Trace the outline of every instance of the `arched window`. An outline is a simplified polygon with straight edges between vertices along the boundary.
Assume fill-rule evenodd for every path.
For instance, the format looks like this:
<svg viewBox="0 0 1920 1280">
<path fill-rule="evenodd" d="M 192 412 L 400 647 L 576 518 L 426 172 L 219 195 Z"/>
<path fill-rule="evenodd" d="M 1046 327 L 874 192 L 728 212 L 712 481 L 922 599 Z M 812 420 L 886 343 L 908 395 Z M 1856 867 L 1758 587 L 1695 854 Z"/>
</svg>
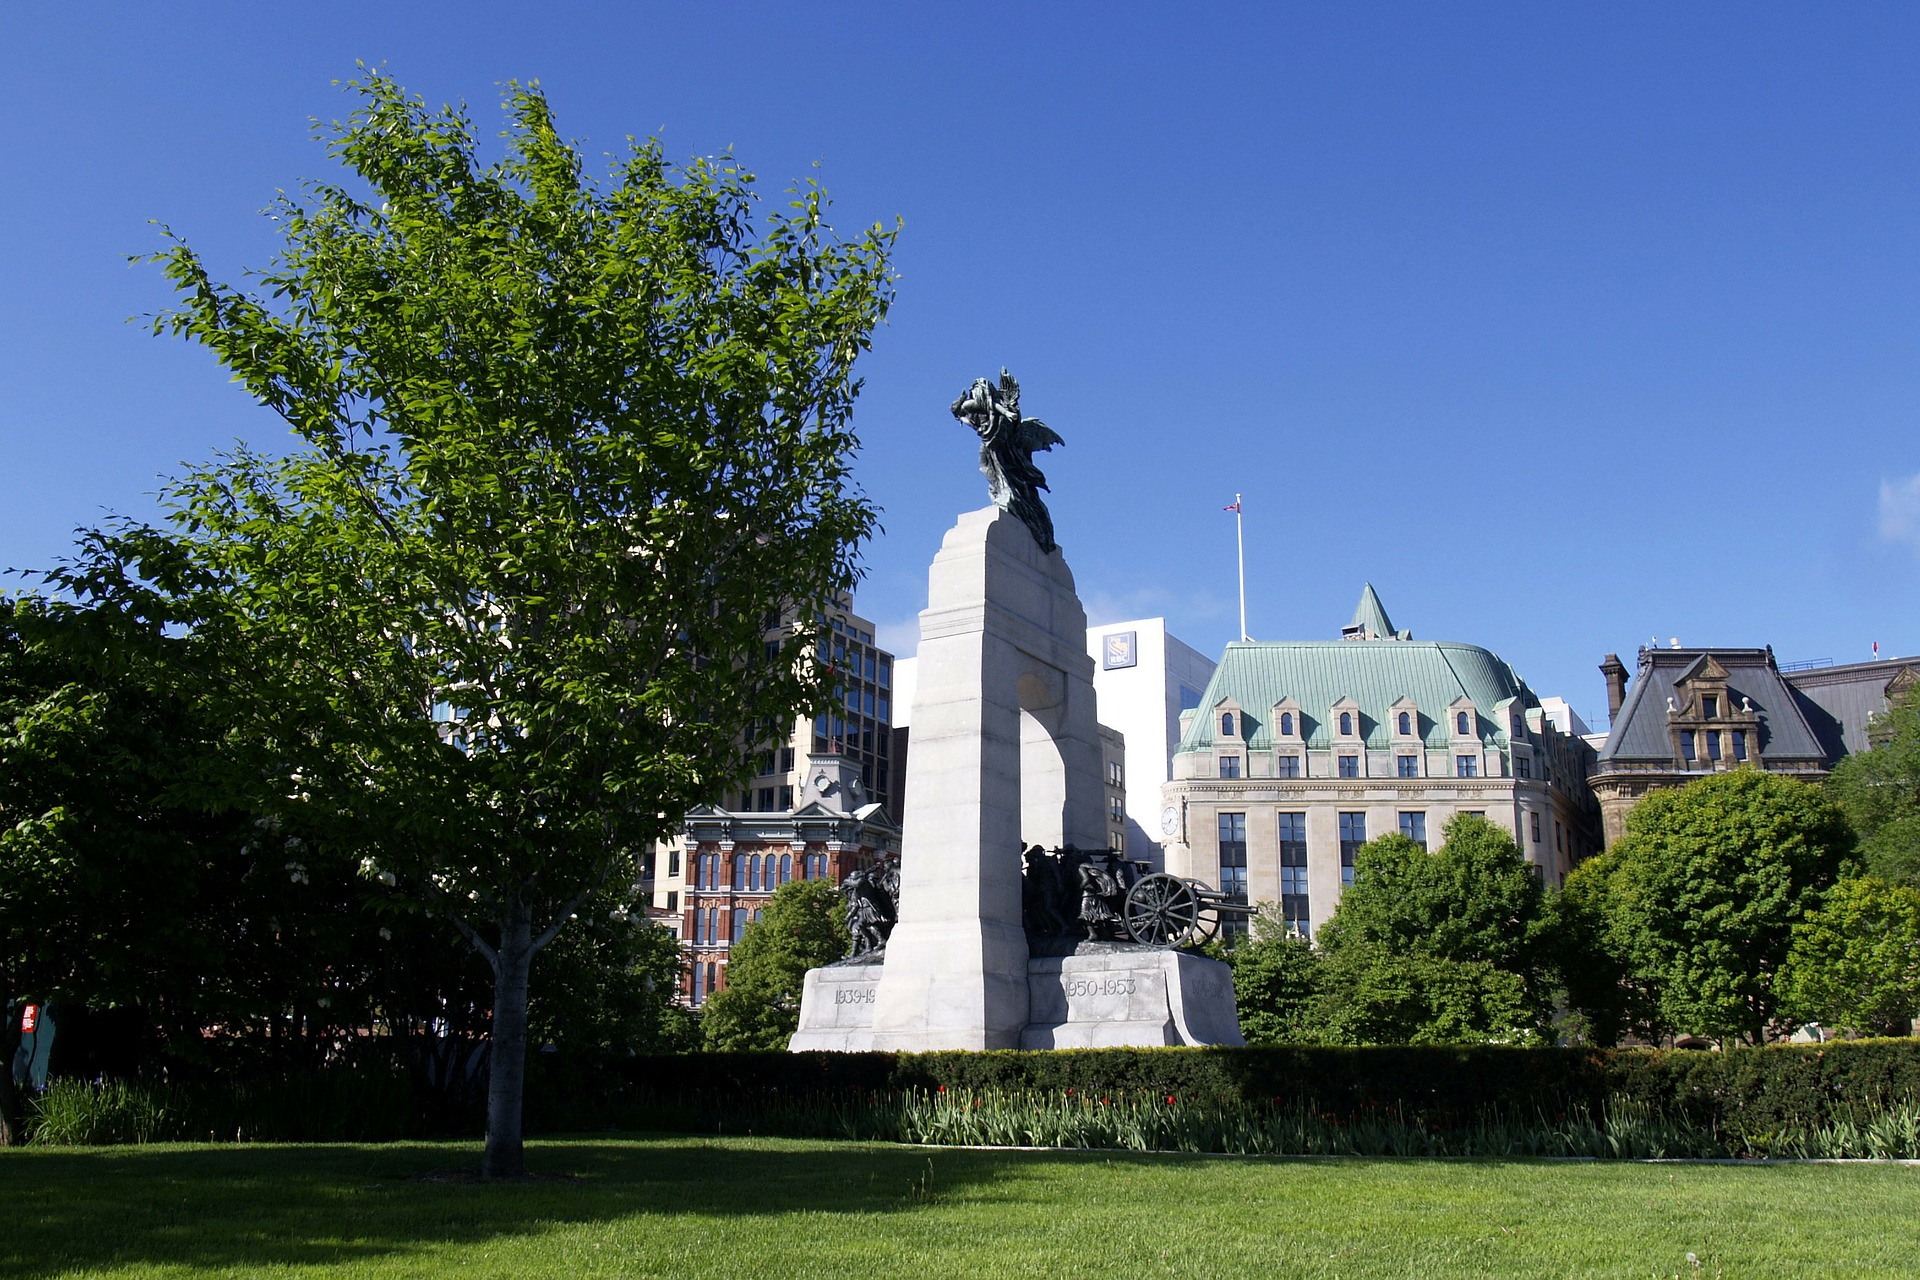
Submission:
<svg viewBox="0 0 1920 1280">
<path fill-rule="evenodd" d="M 759 891 L 772 888 L 770 874 L 763 874 L 763 871 L 770 872 L 770 867 L 763 867 L 763 858 L 759 855 L 755 855 L 752 860 L 751 877 L 750 885 L 754 890 Z"/>
<path fill-rule="evenodd" d="M 1456 715 L 1456 727 L 1458 736 L 1467 736 L 1470 732 L 1470 724 L 1468 712 L 1462 711 Z"/>
<path fill-rule="evenodd" d="M 696 945 L 702 944 L 703 938 L 703 912 L 696 909 L 693 913 L 692 932 L 692 942 Z"/>
<path fill-rule="evenodd" d="M 696 964 L 693 968 L 692 981 L 692 1002 L 696 1005 L 702 1003 L 705 993 L 705 978 L 704 967 Z"/>
<path fill-rule="evenodd" d="M 792 877 L 792 854 L 781 854 L 779 876 L 780 882 L 784 884 L 790 881 Z"/>
<path fill-rule="evenodd" d="M 1353 731 L 1352 726 L 1352 717 L 1350 713 L 1342 712 L 1339 718 L 1339 731 L 1342 736 L 1351 735 Z"/>
<path fill-rule="evenodd" d="M 715 962 L 708 962 L 705 966 L 706 984 L 709 995 L 717 989 L 717 966 Z"/>
<path fill-rule="evenodd" d="M 1402 712 L 1398 716 L 1398 730 L 1401 735 L 1410 735 L 1412 731 L 1410 713 Z"/>
<path fill-rule="evenodd" d="M 737 944 L 742 939 L 747 919 L 747 910 L 743 907 L 736 907 L 732 911 L 730 942 Z"/>
<path fill-rule="evenodd" d="M 1281 717 L 1281 734 L 1284 736 L 1291 736 L 1294 731 L 1292 713 L 1283 713 Z"/>
<path fill-rule="evenodd" d="M 1232 737 L 1234 733 L 1234 718 L 1231 712 L 1222 714 L 1220 732 L 1223 737 Z"/>
<path fill-rule="evenodd" d="M 732 873 L 732 886 L 736 891 L 745 888 L 748 859 L 744 853 L 736 853 L 733 858 Z"/>
</svg>

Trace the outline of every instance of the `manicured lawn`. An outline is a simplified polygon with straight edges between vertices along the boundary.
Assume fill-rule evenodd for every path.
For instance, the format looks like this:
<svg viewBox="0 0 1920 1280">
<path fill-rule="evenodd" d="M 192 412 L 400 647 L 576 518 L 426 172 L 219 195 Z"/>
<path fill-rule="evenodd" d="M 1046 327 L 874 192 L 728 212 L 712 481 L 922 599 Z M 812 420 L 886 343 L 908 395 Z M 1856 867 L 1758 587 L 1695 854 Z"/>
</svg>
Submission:
<svg viewBox="0 0 1920 1280">
<path fill-rule="evenodd" d="M 506 1186 L 409 1180 L 418 1173 L 473 1163 L 476 1148 L 456 1144 L 296 1147 L 174 1147 L 0 1151 L 0 1275 L 28 1277 L 242 1275 L 533 1277 L 670 1276 L 816 1277 L 1075 1276 L 1895 1276 L 1920 1270 L 1920 1168 L 1896 1166 L 1729 1166 L 1253 1159 L 928 1150 L 802 1141 L 649 1137 L 543 1140 L 530 1149 L 531 1168 L 576 1177 Z"/>
</svg>

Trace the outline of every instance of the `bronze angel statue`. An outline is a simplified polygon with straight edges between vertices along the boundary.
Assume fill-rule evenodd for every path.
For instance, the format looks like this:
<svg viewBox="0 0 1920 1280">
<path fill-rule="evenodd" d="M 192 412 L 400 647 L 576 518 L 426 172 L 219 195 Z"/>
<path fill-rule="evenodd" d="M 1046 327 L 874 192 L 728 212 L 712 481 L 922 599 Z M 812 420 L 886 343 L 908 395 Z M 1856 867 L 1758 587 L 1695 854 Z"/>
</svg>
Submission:
<svg viewBox="0 0 1920 1280">
<path fill-rule="evenodd" d="M 1030 531 L 1044 554 L 1057 550 L 1050 515 L 1038 493 L 1049 489 L 1044 476 L 1032 456 L 1065 441 L 1039 420 L 1022 418 L 1019 407 L 1020 386 L 1003 366 L 997 388 L 985 378 L 975 379 L 968 391 L 951 405 L 953 417 L 970 425 L 981 438 L 980 469 L 987 479 L 993 504 L 1019 518 Z"/>
</svg>

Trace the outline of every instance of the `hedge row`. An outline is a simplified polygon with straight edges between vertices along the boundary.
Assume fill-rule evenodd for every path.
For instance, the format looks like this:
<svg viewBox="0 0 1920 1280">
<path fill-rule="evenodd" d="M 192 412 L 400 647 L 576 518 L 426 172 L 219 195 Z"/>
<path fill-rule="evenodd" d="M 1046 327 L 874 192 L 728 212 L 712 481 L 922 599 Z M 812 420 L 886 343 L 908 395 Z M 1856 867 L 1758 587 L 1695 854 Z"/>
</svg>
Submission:
<svg viewBox="0 0 1920 1280">
<path fill-rule="evenodd" d="M 758 1107 L 773 1098 L 830 1097 L 935 1089 L 1157 1094 L 1226 1100 L 1277 1101 L 1343 1117 L 1391 1110 L 1441 1125 L 1468 1124 L 1489 1113 L 1563 1115 L 1578 1107 L 1597 1112 L 1610 1099 L 1625 1099 L 1708 1126 L 1746 1129 L 1776 1125 L 1819 1125 L 1868 1109 L 1920 1101 L 1920 1039 L 1896 1039 L 1732 1049 L 1728 1051 L 1540 1049 L 1497 1047 L 1382 1047 L 1186 1048 L 851 1054 L 713 1053 L 643 1057 L 620 1064 L 621 1094 L 700 1098 L 708 1110 L 732 1100 Z"/>
<path fill-rule="evenodd" d="M 611 1068 L 542 1056 L 529 1064 L 527 1124 L 535 1132 L 647 1127 L 731 1130 L 743 1124 L 765 1131 L 847 1136 L 912 1097 L 947 1093 L 1179 1099 L 1210 1110 L 1315 1115 L 1344 1123 L 1376 1117 L 1435 1133 L 1536 1118 L 1550 1126 L 1627 1109 L 1713 1134 L 1733 1152 L 1767 1151 L 1783 1136 L 1852 1123 L 1920 1105 L 1920 1039 L 1702 1051 L 1530 1049 L 1499 1047 L 1325 1047 L 833 1054 L 709 1053 L 634 1058 Z M 40 1098 L 33 1127 L 55 1142 L 146 1141 L 167 1138 L 316 1141 L 367 1140 L 477 1133 L 484 1125 L 479 1081 L 448 1094 L 396 1061 L 366 1061 L 281 1078 L 67 1087 Z"/>
</svg>

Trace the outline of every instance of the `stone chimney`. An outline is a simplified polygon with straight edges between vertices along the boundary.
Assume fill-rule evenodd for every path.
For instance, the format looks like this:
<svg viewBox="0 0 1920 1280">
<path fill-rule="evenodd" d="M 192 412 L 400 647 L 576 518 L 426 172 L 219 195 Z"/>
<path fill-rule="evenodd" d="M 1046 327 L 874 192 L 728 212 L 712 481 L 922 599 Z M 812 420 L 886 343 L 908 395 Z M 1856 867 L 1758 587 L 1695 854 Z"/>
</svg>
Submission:
<svg viewBox="0 0 1920 1280">
<path fill-rule="evenodd" d="M 1624 701 L 1628 678 L 1628 671 L 1617 654 L 1608 653 L 1599 668 L 1607 682 L 1610 732 L 1616 724 L 1619 711 Z"/>
</svg>

